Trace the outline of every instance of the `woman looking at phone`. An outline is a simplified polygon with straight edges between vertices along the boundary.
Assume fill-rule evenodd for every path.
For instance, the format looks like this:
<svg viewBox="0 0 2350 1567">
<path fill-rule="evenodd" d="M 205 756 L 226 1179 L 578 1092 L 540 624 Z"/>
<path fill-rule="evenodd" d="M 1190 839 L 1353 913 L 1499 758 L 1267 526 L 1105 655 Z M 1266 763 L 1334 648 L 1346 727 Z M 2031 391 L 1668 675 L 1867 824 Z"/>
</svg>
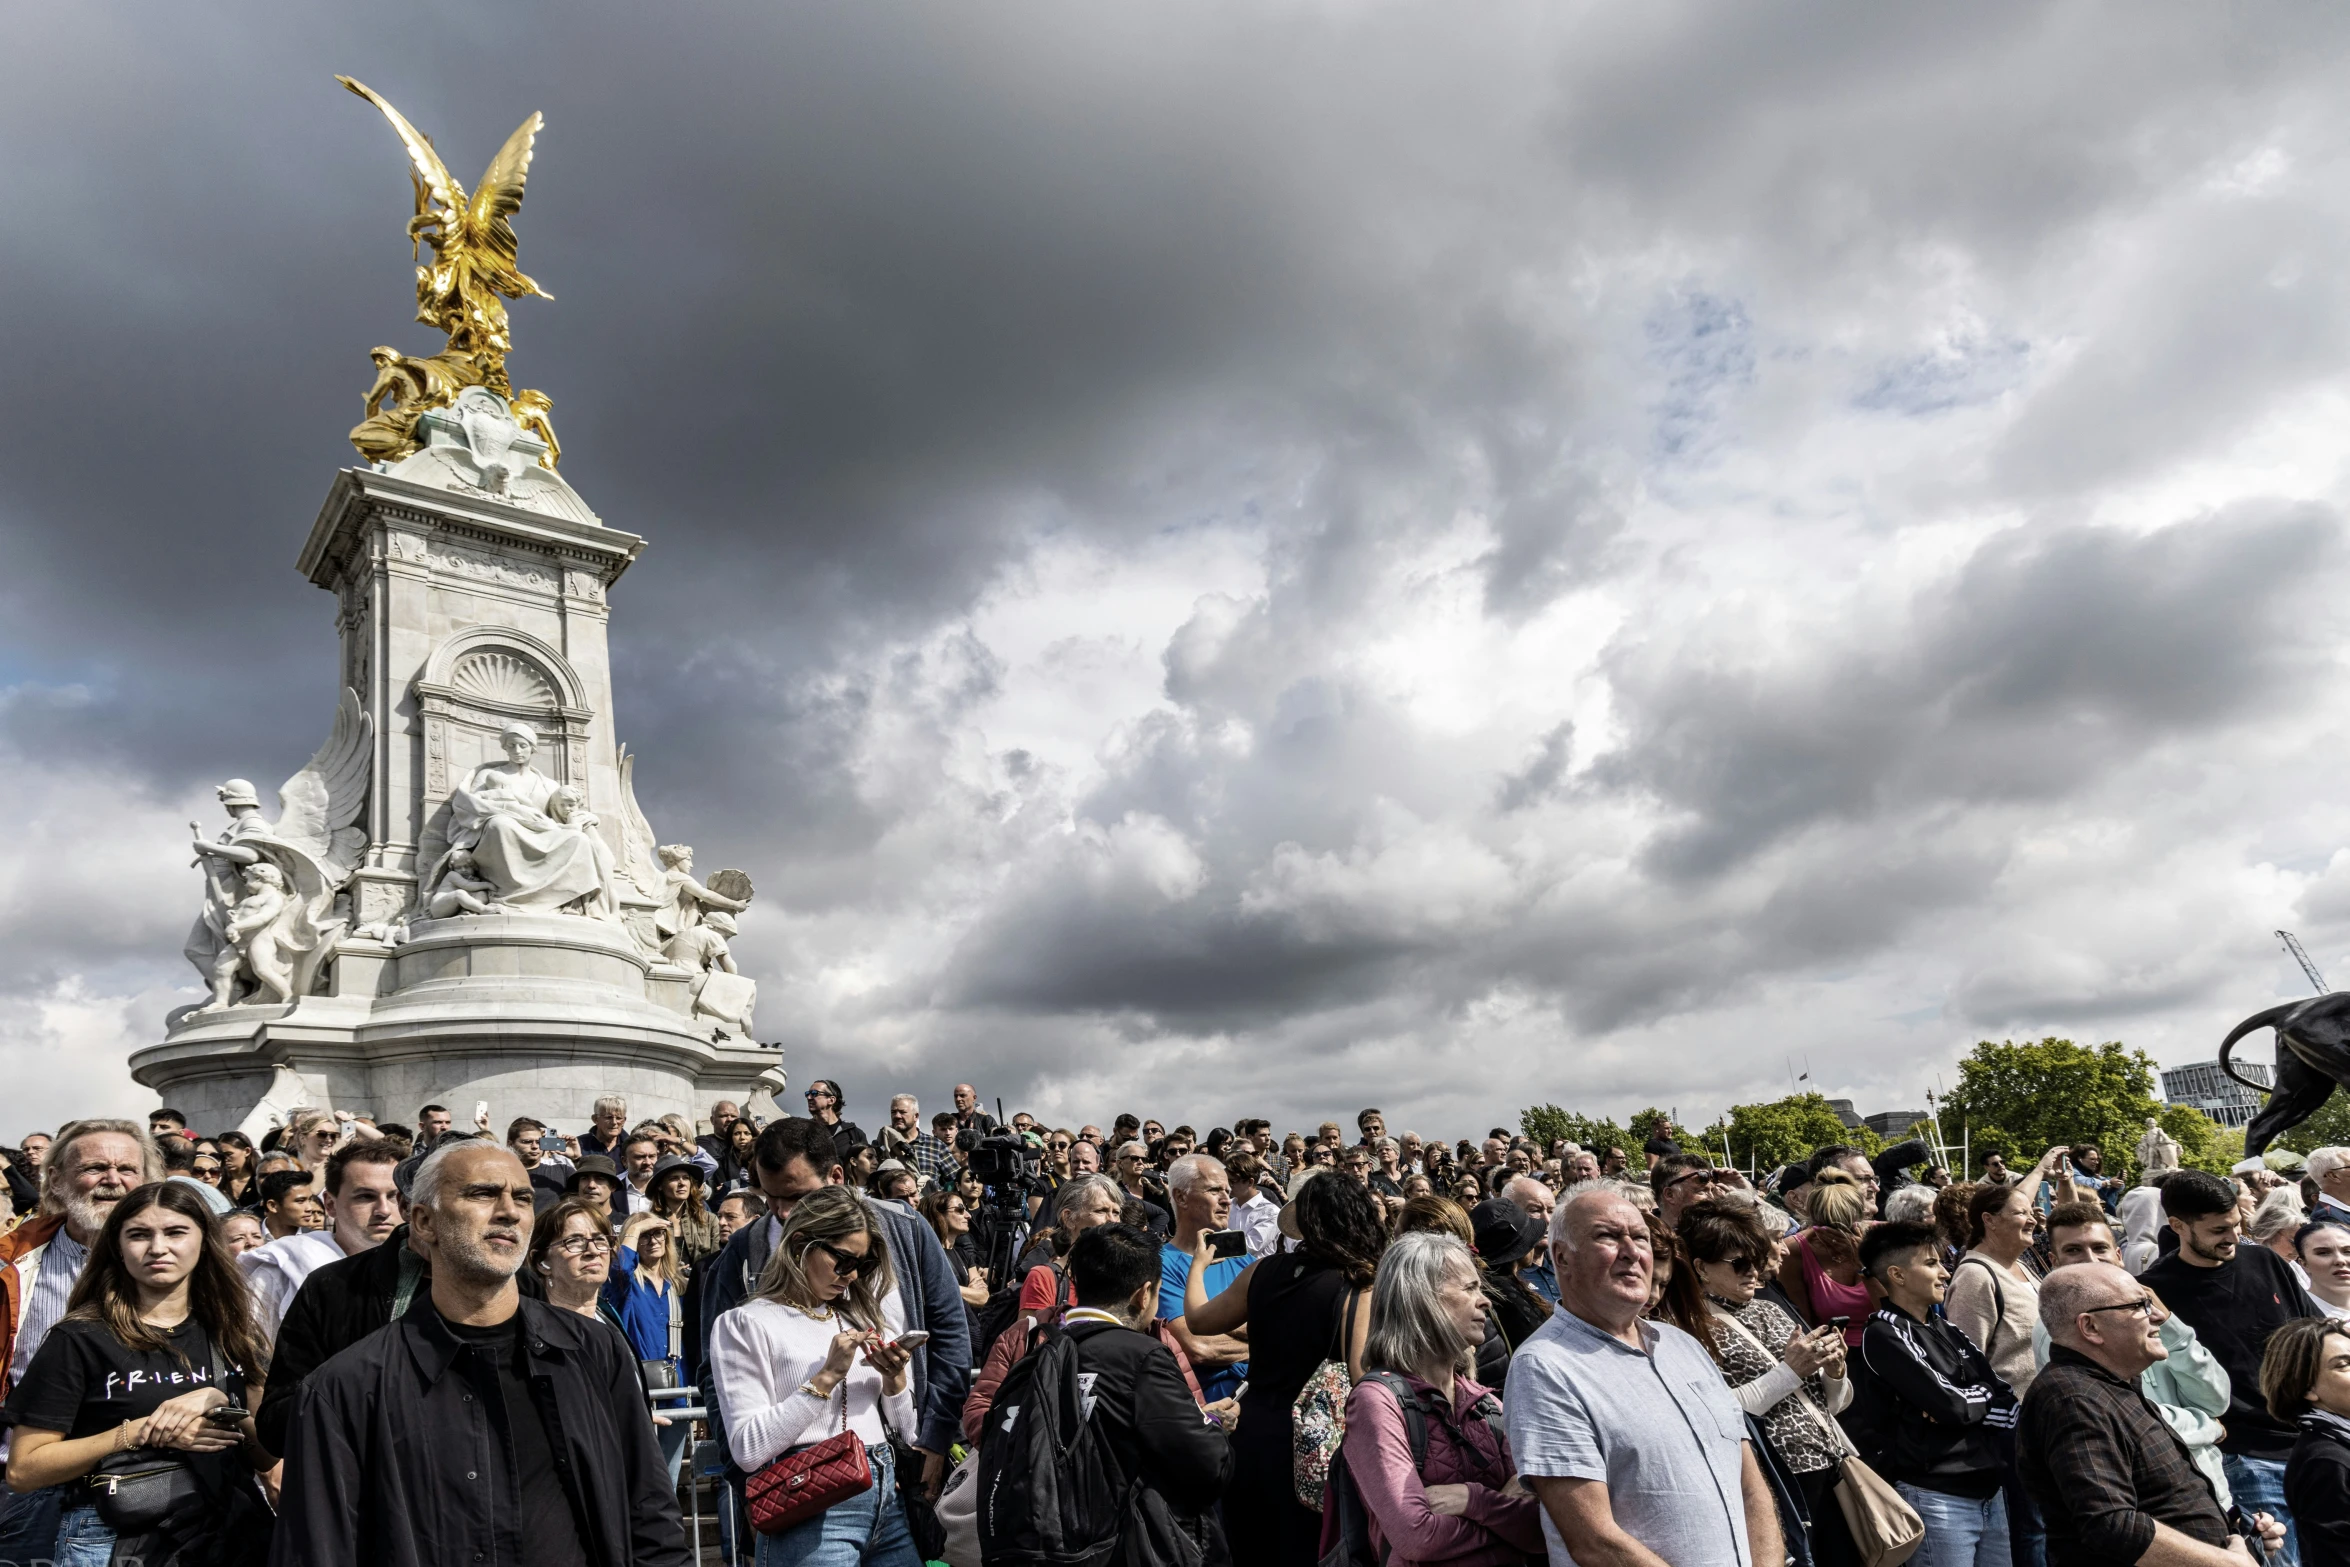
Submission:
<svg viewBox="0 0 2350 1567">
<path fill-rule="evenodd" d="M 13 1433 L 6 1483 L 19 1494 L 46 1487 L 64 1488 L 54 1558 L 63 1567 L 104 1567 L 112 1558 L 162 1558 L 202 1541 L 207 1565 L 262 1561 L 268 1552 L 270 1516 L 253 1475 L 275 1462 L 259 1447 L 249 1410 L 258 1407 L 267 1353 L 244 1282 L 217 1234 L 203 1198 L 184 1182 L 142 1185 L 116 1204 L 89 1254 L 64 1316 L 43 1340 L 6 1406 Z M 100 1511 L 98 1489 L 84 1482 L 98 1469 L 152 1468 L 177 1464 L 192 1472 L 197 1485 L 178 1512 L 137 1536 L 119 1533 Z"/>
<path fill-rule="evenodd" d="M 1674 1232 L 1686 1259 L 1667 1291 L 1662 1314 L 1706 1345 L 1743 1409 L 1761 1423 L 1772 1452 L 1801 1489 L 1812 1521 L 1811 1548 L 1816 1567 L 1857 1567 L 1858 1555 L 1833 1493 L 1849 1448 L 1834 1418 L 1853 1399 L 1843 1330 L 1833 1320 L 1808 1329 L 1761 1292 L 1776 1246 L 1753 1210 L 1733 1201 L 1706 1198 L 1685 1208 Z"/>
<path fill-rule="evenodd" d="M 782 1225 L 773 1253 L 751 1297 L 716 1320 L 708 1350 L 725 1429 L 734 1462 L 751 1476 L 789 1452 L 818 1443 L 845 1428 L 863 1442 L 874 1479 L 871 1488 L 758 1543 L 756 1567 L 921 1567 L 898 1497 L 889 1432 L 914 1433 L 917 1424 L 909 1387 L 910 1348 L 897 1342 L 904 1321 L 884 1236 L 863 1200 L 848 1187 L 831 1185 L 798 1200 Z"/>
</svg>

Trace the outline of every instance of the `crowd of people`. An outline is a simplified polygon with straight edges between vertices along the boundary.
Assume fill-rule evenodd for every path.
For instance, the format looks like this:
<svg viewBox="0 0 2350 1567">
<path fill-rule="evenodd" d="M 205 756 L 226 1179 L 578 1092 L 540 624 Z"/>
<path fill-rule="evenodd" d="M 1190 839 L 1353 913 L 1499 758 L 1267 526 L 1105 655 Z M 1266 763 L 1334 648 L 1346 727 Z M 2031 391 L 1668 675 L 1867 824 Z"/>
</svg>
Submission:
<svg viewBox="0 0 2350 1567">
<path fill-rule="evenodd" d="M 1756 1180 L 1660 1134 L 1640 1149 L 1390 1132 L 1380 1110 L 1280 1136 L 1263 1118 L 1196 1130 L 1129 1115 L 1073 1128 L 989 1115 L 968 1083 L 933 1117 L 901 1094 L 869 1137 L 832 1080 L 814 1082 L 803 1115 L 760 1119 L 723 1100 L 698 1124 L 605 1098 L 577 1131 L 424 1105 L 411 1126 L 309 1110 L 260 1137 L 197 1134 L 180 1114 L 79 1121 L 0 1150 L 0 1364 L 6 1365 L 0 1564 L 682 1565 L 691 1559 L 679 1496 L 715 1468 L 716 1550 L 756 1567 L 973 1567 L 1050 1562 L 1633 1567 L 2084 1567 L 2088 1564 L 2350 1566 L 2350 1149 L 2319 1149 L 2297 1167 L 2156 1171 L 2130 1186 L 2085 1147 L 1954 1181 L 1921 1141 L 1870 1154 L 1832 1145 Z"/>
</svg>

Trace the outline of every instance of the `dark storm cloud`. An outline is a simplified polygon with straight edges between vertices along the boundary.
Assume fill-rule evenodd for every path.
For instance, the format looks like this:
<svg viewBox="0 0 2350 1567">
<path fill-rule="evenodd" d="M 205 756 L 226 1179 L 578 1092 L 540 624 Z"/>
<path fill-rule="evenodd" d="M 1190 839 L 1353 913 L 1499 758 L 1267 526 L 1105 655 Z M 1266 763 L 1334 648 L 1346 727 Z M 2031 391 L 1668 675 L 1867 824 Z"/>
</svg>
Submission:
<svg viewBox="0 0 2350 1567">
<path fill-rule="evenodd" d="M 1734 636 L 1660 644 L 1630 638 L 1611 659 L 1630 734 L 1594 771 L 1607 786 L 1645 790 L 1688 819 L 1659 833 L 1646 857 L 1668 879 L 1710 877 L 1812 824 L 2065 795 L 2166 738 L 2222 727 L 2296 705 L 2331 662 L 2327 644 L 2310 633 L 2337 620 L 2325 607 L 2338 588 L 2345 550 L 2340 519 L 2331 510 L 2248 508 L 2135 536 L 2094 526 L 2014 529 L 1995 536 L 1958 572 L 1891 616 L 1835 630 L 1832 641 L 1779 663 L 1756 664 Z"/>
</svg>

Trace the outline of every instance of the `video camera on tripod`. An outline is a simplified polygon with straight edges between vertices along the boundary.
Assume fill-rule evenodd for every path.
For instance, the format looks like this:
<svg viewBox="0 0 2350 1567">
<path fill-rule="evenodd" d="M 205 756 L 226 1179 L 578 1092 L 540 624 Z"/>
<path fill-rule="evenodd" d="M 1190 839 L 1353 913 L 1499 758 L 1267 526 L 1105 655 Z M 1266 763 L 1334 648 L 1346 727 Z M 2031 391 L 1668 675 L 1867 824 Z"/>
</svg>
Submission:
<svg viewBox="0 0 2350 1567">
<path fill-rule="evenodd" d="M 968 1173 L 984 1187 L 983 1201 L 972 1217 L 973 1242 L 990 1279 L 999 1286 L 1010 1277 L 1030 1234 L 1028 1199 L 1036 1188 L 1043 1156 L 1015 1135 L 1001 1131 L 984 1134 L 974 1127 L 956 1132 L 955 1148 Z"/>
</svg>

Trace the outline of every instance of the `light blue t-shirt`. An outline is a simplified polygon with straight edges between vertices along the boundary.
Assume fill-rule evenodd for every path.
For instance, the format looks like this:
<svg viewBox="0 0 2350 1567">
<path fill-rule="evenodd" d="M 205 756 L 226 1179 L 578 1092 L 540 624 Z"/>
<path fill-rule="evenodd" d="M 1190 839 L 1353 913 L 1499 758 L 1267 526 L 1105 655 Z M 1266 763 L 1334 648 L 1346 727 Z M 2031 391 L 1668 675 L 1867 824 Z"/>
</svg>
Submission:
<svg viewBox="0 0 2350 1567">
<path fill-rule="evenodd" d="M 1694 1337 L 1668 1324 L 1640 1322 L 1643 1354 L 1561 1308 L 1512 1354 L 1503 1399 L 1505 1425 L 1519 1474 L 1604 1481 L 1616 1524 L 1674 1567 L 1751 1567 L 1742 1490 L 1744 1414 L 1713 1361 Z M 1546 1510 L 1543 1527 L 1550 1567 L 1576 1567 Z"/>
<path fill-rule="evenodd" d="M 1186 1288 L 1191 1266 L 1191 1255 L 1168 1243 L 1162 1249 L 1162 1270 L 1156 1316 L 1163 1321 L 1183 1316 Z M 1194 1367 L 1204 1397 L 1211 1403 L 1229 1396 L 1246 1378 L 1248 1364 L 1244 1361 L 1212 1373 Z M 1245 1255 L 1210 1261 L 1202 1286 L 1207 1298 L 1211 1300 L 1228 1288 L 1253 1259 Z"/>
</svg>

